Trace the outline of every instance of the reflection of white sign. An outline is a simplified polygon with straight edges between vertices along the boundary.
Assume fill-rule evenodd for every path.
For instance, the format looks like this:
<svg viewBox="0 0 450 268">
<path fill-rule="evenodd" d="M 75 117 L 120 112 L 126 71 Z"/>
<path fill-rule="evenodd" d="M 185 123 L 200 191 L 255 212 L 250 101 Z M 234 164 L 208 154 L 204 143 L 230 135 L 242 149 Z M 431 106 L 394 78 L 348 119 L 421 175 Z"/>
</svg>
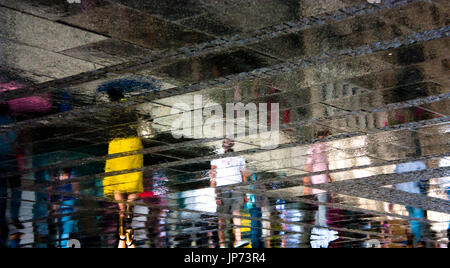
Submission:
<svg viewBox="0 0 450 268">
<path fill-rule="evenodd" d="M 367 0 L 368 2 L 369 3 L 374 4 L 375 3 L 380 4 L 381 2 L 381 0 Z"/>
<path fill-rule="evenodd" d="M 81 0 L 68 0 L 66 1 L 70 4 L 78 3 L 76 4 L 81 4 Z"/>
</svg>

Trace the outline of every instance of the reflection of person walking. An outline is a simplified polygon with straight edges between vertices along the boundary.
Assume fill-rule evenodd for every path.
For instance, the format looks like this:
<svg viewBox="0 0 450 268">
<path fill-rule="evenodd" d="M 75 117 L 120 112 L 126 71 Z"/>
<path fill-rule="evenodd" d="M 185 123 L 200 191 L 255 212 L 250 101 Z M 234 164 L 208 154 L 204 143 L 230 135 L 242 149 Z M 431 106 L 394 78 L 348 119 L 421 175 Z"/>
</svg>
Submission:
<svg viewBox="0 0 450 268">
<path fill-rule="evenodd" d="M 106 160 L 105 173 L 122 172 L 123 174 L 105 177 L 103 180 L 103 188 L 105 196 L 113 198 L 118 204 L 119 209 L 118 244 L 118 248 L 135 248 L 134 231 L 131 226 L 134 210 L 133 202 L 138 199 L 139 194 L 143 192 L 143 171 L 132 171 L 144 167 L 144 159 L 142 153 Z M 119 111 L 113 110 L 109 120 L 109 124 L 115 127 L 110 130 L 110 136 L 112 140 L 109 143 L 108 154 L 112 155 L 136 152 L 143 150 L 143 144 L 141 138 L 137 137 L 137 131 L 130 125 L 137 121 L 138 117 L 136 111 L 132 109 L 123 109 Z M 125 97 L 125 92 L 129 91 L 133 91 L 133 85 L 138 82 L 128 81 L 114 81 L 103 85 L 97 90 L 106 92 L 110 101 L 115 102 L 122 101 Z"/>
<path fill-rule="evenodd" d="M 322 143 L 315 143 L 309 147 L 306 166 L 304 170 L 308 173 L 324 172 L 329 171 L 329 166 L 327 152 L 327 148 L 326 144 Z M 332 180 L 329 174 L 322 174 L 304 178 L 306 179 L 304 181 L 305 186 L 310 185 L 328 183 L 332 181 Z M 320 204 L 318 211 L 316 215 L 316 225 L 323 227 L 327 227 L 326 218 L 326 207 L 321 205 Z M 307 187 L 306 193 L 316 195 L 319 202 L 328 202 L 328 195 L 324 190 L 315 189 L 309 190 Z M 319 131 L 316 138 L 320 139 L 324 138 L 332 134 L 328 131 Z"/>
<path fill-rule="evenodd" d="M 322 247 L 327 248 L 331 242 L 338 239 L 337 232 L 332 230 L 328 229 L 327 216 L 327 207 L 320 203 L 315 214 L 315 225 L 319 227 L 311 229 L 305 227 L 303 232 L 306 240 L 310 235 L 311 245 L 314 248 Z M 327 144 L 320 142 L 313 144 L 309 147 L 307 161 L 305 171 L 308 173 L 329 172 L 329 165 L 327 151 Z M 316 196 L 318 202 L 323 203 L 329 202 L 329 193 L 319 189 L 309 189 L 308 185 L 312 185 L 329 183 L 333 181 L 329 174 L 320 174 L 304 178 L 305 194 L 312 194 Z M 322 139 L 332 134 L 328 129 L 317 133 L 317 138 Z"/>
<path fill-rule="evenodd" d="M 9 230 L 6 216 L 8 193 L 8 185 L 12 190 L 10 213 L 11 221 L 16 229 L 22 229 L 24 228 L 22 224 L 19 220 L 19 211 L 20 207 L 21 191 L 16 188 L 20 187 L 21 181 L 21 177 L 19 176 L 0 177 L 0 248 L 5 247 L 6 248 Z M 7 131 L 9 132 L 0 133 L 0 176 L 12 172 L 17 172 L 19 167 L 16 155 L 16 145 L 17 135 L 12 131 Z M 13 122 L 10 113 L 9 106 L 6 104 L 0 104 L 0 125 L 6 125 Z"/>
<path fill-rule="evenodd" d="M 444 178 L 440 178 L 440 185 L 443 192 L 448 195 L 449 201 L 450 199 L 450 177 L 442 177 Z M 442 159 L 441 159 L 439 163 L 439 167 L 450 167 L 450 157 L 446 157 Z"/>
<path fill-rule="evenodd" d="M 419 245 L 419 243 L 423 237 L 423 223 L 419 220 L 425 218 L 425 211 L 422 209 L 410 206 L 406 206 L 406 208 L 410 217 L 417 219 L 418 220 L 411 220 L 410 225 L 411 231 L 414 237 L 414 244 Z M 409 162 L 396 165 L 395 172 L 398 174 L 406 173 L 416 171 L 426 170 L 427 168 L 426 163 L 422 161 L 416 161 L 414 162 Z M 422 193 L 419 182 L 413 181 L 395 185 L 394 188 L 398 190 L 414 194 L 420 194 Z"/>
<path fill-rule="evenodd" d="M 126 242 L 127 247 L 132 248 L 134 247 L 133 235 L 133 229 L 131 229 L 131 225 L 133 210 L 134 208 L 129 203 L 134 202 L 137 198 L 139 194 L 143 192 L 143 172 L 133 172 L 110 177 L 105 177 L 103 181 L 104 191 L 105 196 L 113 196 L 115 200 L 119 202 L 120 217 L 119 232 L 119 247 L 123 246 L 123 242 Z M 105 173 L 131 170 L 143 167 L 143 155 L 141 154 L 107 160 L 105 169 Z M 110 155 L 131 152 L 141 150 L 143 147 L 141 139 L 134 137 L 128 138 L 117 138 L 110 142 L 108 153 Z M 127 201 L 127 204 L 122 203 Z"/>
<path fill-rule="evenodd" d="M 228 157 L 226 158 L 218 159 L 211 161 L 211 173 L 210 178 L 212 188 L 245 182 L 250 175 L 246 168 L 245 158 L 240 157 Z M 216 190 L 217 196 L 218 213 L 223 214 L 227 214 L 231 212 L 233 216 L 233 220 L 235 240 L 235 247 L 238 248 L 247 246 L 250 242 L 242 240 L 242 236 L 240 228 L 241 224 L 241 218 L 240 220 L 241 213 L 240 211 L 244 204 L 244 198 L 242 194 L 228 190 L 224 191 Z M 225 233 L 224 229 L 226 225 L 226 221 L 224 217 L 219 216 L 219 239 L 220 247 L 225 248 Z M 228 139 L 224 141 L 222 146 L 225 153 L 229 153 L 235 151 L 233 150 L 234 142 Z"/>
<path fill-rule="evenodd" d="M 70 196 L 65 196 L 64 194 L 55 196 L 53 201 L 51 202 L 58 205 L 54 205 L 55 212 L 59 212 L 58 213 L 61 217 L 57 217 L 59 222 L 58 227 L 59 237 L 58 241 L 61 248 L 68 248 L 68 243 L 70 239 L 72 234 L 76 232 L 77 228 L 76 221 L 71 217 L 75 210 L 74 208 L 76 200 L 75 198 Z M 70 183 L 58 185 L 55 186 L 55 191 L 59 193 L 78 194 L 78 183 L 74 182 Z M 56 179 L 60 182 L 66 181 L 71 179 L 74 173 L 73 174 L 72 168 L 63 168 L 59 173 Z"/>
<path fill-rule="evenodd" d="M 445 195 L 446 193 L 450 201 L 450 177 L 442 177 L 444 178 L 440 178 L 440 184 L 441 188 Z M 450 165 L 450 157 L 446 157 L 442 159 L 441 159 L 439 163 L 439 166 L 442 167 L 449 167 Z M 449 239 L 449 247 L 450 245 L 450 222 L 448 227 L 447 234 L 447 235 Z"/>
</svg>

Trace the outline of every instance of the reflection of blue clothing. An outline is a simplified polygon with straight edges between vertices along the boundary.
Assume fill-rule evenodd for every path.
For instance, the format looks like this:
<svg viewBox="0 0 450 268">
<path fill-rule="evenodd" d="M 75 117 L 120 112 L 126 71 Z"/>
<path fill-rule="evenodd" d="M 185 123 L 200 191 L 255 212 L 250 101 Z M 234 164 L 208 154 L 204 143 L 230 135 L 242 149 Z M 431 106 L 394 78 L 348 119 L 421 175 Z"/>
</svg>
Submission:
<svg viewBox="0 0 450 268">
<path fill-rule="evenodd" d="M 262 224 L 261 220 L 251 220 L 251 236 L 252 248 L 262 248 Z M 261 208 L 255 207 L 250 209 L 250 212 L 251 218 L 260 218 L 262 217 L 262 213 Z"/>
<path fill-rule="evenodd" d="M 9 243 L 9 248 L 20 248 L 20 239 L 16 239 L 14 240 L 10 240 Z"/>
<path fill-rule="evenodd" d="M 18 187 L 20 185 L 19 178 L 15 177 L 8 178 L 0 178 L 0 222 L 6 222 L 7 196 L 8 183 L 12 190 L 12 197 L 10 214 L 12 219 L 16 220 L 19 216 L 20 201 L 21 197 L 21 192 L 14 188 Z M 0 176 L 6 173 L 15 172 L 17 171 L 17 161 L 15 153 L 15 145 L 17 138 L 15 132 L 11 131 L 0 133 Z M 0 125 L 7 125 L 13 123 L 12 117 L 6 116 L 0 116 Z"/>
<path fill-rule="evenodd" d="M 146 81 L 138 81 L 134 79 L 116 79 L 118 80 L 109 81 L 99 86 L 97 89 L 98 92 L 107 92 L 109 93 L 114 92 L 118 92 L 125 93 L 123 92 L 145 93 L 155 91 L 160 91 L 160 86 L 156 82 L 156 80 Z"/>
<path fill-rule="evenodd" d="M 60 104 L 60 111 L 63 112 L 71 111 L 72 109 L 70 101 L 71 101 L 71 97 L 67 92 L 63 92 L 61 98 L 62 98 L 62 102 Z"/>
<path fill-rule="evenodd" d="M 253 220 L 253 218 L 261 218 L 262 216 L 262 212 L 261 208 L 257 205 L 258 201 L 259 201 L 256 195 L 252 194 L 246 194 L 248 200 L 245 205 L 245 209 L 249 209 L 250 215 L 252 219 L 251 222 L 251 232 L 250 230 L 252 248 L 263 248 L 262 237 L 262 221 L 260 220 Z M 257 181 L 257 177 L 254 173 L 251 178 L 253 181 Z M 250 189 L 254 190 L 254 186 L 250 186 Z"/>
<path fill-rule="evenodd" d="M 63 216 L 60 220 L 60 246 L 63 248 L 67 248 L 67 244 L 70 238 L 70 234 L 74 232 L 75 230 L 75 223 L 71 215 L 66 215 L 68 216 Z M 70 200 L 66 200 L 61 203 L 60 212 L 62 215 L 66 214 L 70 214 L 74 212 L 74 208 L 72 207 L 76 204 L 74 199 Z"/>
<path fill-rule="evenodd" d="M 74 230 L 74 222 L 71 216 L 63 216 L 60 220 L 60 245 L 62 248 L 66 248 L 70 235 Z M 73 197 L 61 196 L 56 197 L 61 203 L 59 210 L 60 214 L 64 215 L 66 214 L 70 214 L 74 212 L 74 208 L 75 200 Z M 68 93 L 64 92 L 61 96 L 63 100 L 60 105 L 61 112 L 64 112 L 72 110 L 70 101 L 71 97 Z M 59 186 L 55 188 L 59 192 L 65 192 L 72 193 L 72 185 L 70 184 Z"/>
<path fill-rule="evenodd" d="M 12 118 L 10 117 L 12 116 L 6 116 L 2 115 L 4 116 L 0 116 L 0 125 L 8 125 L 14 122 Z"/>
<path fill-rule="evenodd" d="M 399 174 L 417 171 L 426 170 L 427 168 L 425 163 L 421 161 L 415 161 L 417 162 L 412 162 L 400 164 L 395 167 L 395 172 Z M 396 185 L 395 184 L 395 188 L 402 191 L 414 194 L 421 194 L 421 190 L 420 187 L 419 182 L 408 182 Z M 410 225 L 411 231 L 415 238 L 415 239 L 420 240 L 422 237 L 422 223 L 417 220 L 411 220 Z M 416 208 L 408 206 L 406 208 L 408 212 L 410 217 L 419 219 L 423 219 L 425 214 L 423 209 Z"/>
<path fill-rule="evenodd" d="M 39 237 L 41 241 L 49 240 L 48 237 L 50 232 L 48 223 L 40 219 L 47 219 L 50 212 L 48 206 L 51 202 L 49 195 L 45 193 L 35 192 L 36 200 L 33 206 L 34 232 L 35 236 Z M 34 168 L 47 166 L 54 163 L 64 160 L 75 160 L 84 156 L 84 155 L 71 152 L 59 152 L 57 153 L 52 153 L 37 155 L 33 156 L 33 166 Z M 63 215 L 68 214 L 73 212 L 73 205 L 69 202 L 74 202 L 74 199 L 70 197 L 69 198 L 61 197 L 60 205 L 61 205 L 59 212 Z M 71 230 L 74 224 L 71 218 L 67 218 L 65 216 L 60 219 L 60 234 L 69 234 L 74 232 L 69 230 Z M 44 169 L 36 172 L 34 175 L 36 182 L 47 182 L 52 180 L 52 176 L 49 169 Z M 57 191 L 64 192 L 72 192 L 72 188 L 69 184 L 68 186 L 60 186 L 56 188 Z M 35 247 L 46 247 L 48 243 L 38 243 Z"/>
<path fill-rule="evenodd" d="M 48 217 L 49 213 L 48 205 L 50 204 L 50 196 L 45 193 L 35 192 L 36 201 L 33 207 L 33 219 L 44 219 Z M 39 155 L 33 157 L 33 167 L 43 167 L 48 165 L 59 161 L 62 159 L 70 159 L 71 153 L 69 153 L 69 157 L 64 153 L 55 153 L 51 154 L 47 154 Z M 36 221 L 34 228 L 34 232 L 36 236 L 46 237 L 49 235 L 49 231 L 48 224 L 42 221 Z M 47 182 L 51 180 L 51 175 L 49 169 L 46 169 L 35 172 L 35 179 L 38 183 L 41 182 Z M 36 247 L 45 247 L 45 244 L 37 244 Z"/>
<path fill-rule="evenodd" d="M 50 202 L 48 194 L 39 192 L 35 192 L 35 202 L 33 205 L 33 219 L 39 219 L 39 221 L 34 222 L 34 232 L 35 236 L 40 237 L 47 237 L 49 234 L 48 224 L 42 220 L 48 216 L 48 207 L 47 207 Z M 33 157 L 33 167 L 41 167 L 46 165 L 51 161 L 47 155 L 39 155 Z M 37 183 L 40 183 L 50 181 L 50 175 L 48 170 L 40 170 L 35 173 L 35 179 Z M 38 243 L 35 247 L 39 248 L 46 247 L 46 244 Z"/>
<path fill-rule="evenodd" d="M 3 161 L 11 160 L 11 156 L 16 153 L 15 152 L 14 144 L 15 144 L 17 138 L 16 134 L 12 131 L 8 131 L 6 132 L 0 133 L 0 159 L 3 163 Z M 7 125 L 13 123 L 13 121 L 11 117 L 7 116 L 0 116 L 0 125 Z M 6 172 L 2 169 L 10 165 L 6 165 L 2 164 L 0 167 L 0 171 Z"/>
<path fill-rule="evenodd" d="M 251 209 L 255 207 L 256 207 L 257 198 L 256 195 L 247 193 L 246 195 L 248 200 L 245 205 L 246 210 L 247 209 Z M 254 181 L 257 181 L 257 177 L 256 174 L 253 174 L 251 178 L 253 182 Z M 254 186 L 252 186 L 248 187 L 252 190 L 254 190 Z"/>
<path fill-rule="evenodd" d="M 64 216 L 60 218 L 59 228 L 59 232 L 60 236 L 59 239 L 61 248 L 67 248 L 67 244 L 70 238 L 70 234 L 75 231 L 75 223 L 70 214 L 74 213 L 75 197 L 66 196 L 62 195 L 63 196 L 57 196 L 57 201 L 60 205 L 59 210 L 59 214 Z M 72 184 L 68 183 L 68 184 L 61 185 L 56 187 L 56 191 L 64 193 L 64 192 L 69 193 L 73 192 Z"/>
<path fill-rule="evenodd" d="M 418 240 L 422 238 L 421 224 L 423 224 L 420 221 L 416 220 L 411 220 L 410 223 L 411 231 L 416 239 L 418 239 Z M 424 218 L 424 210 L 422 209 L 411 207 L 407 206 L 406 208 L 410 216 L 411 217 L 420 219 Z"/>
<path fill-rule="evenodd" d="M 72 186 L 69 182 L 68 184 L 63 184 L 65 185 L 58 186 L 55 188 L 57 192 L 63 192 L 70 193 L 74 190 L 72 190 Z M 74 198 L 69 196 L 57 196 L 57 199 L 60 201 L 67 201 L 74 200 Z"/>
<path fill-rule="evenodd" d="M 11 156 L 15 153 L 13 145 L 16 140 L 16 136 L 14 132 L 10 131 L 5 133 L 0 133 L 0 158 L 2 158 L 6 160 L 11 159 Z"/>
</svg>

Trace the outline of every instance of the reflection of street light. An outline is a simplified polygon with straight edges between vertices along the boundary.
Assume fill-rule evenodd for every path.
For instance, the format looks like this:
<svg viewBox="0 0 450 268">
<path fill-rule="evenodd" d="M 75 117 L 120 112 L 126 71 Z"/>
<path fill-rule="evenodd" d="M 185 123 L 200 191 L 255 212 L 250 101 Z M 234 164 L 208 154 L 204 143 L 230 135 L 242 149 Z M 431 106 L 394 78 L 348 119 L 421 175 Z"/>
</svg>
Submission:
<svg viewBox="0 0 450 268">
<path fill-rule="evenodd" d="M 66 1 L 70 4 L 78 3 L 76 4 L 81 4 L 81 0 L 68 0 Z"/>
<path fill-rule="evenodd" d="M 375 3 L 380 4 L 381 2 L 381 0 L 367 0 L 368 2 L 369 3 L 374 4 Z"/>
</svg>

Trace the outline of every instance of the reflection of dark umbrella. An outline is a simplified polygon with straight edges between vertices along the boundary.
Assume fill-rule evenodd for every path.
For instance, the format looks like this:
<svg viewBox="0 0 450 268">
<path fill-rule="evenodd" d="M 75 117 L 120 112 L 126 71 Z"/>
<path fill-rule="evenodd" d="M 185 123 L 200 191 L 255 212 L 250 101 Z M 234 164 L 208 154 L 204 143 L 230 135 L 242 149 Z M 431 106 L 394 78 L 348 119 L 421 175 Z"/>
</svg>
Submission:
<svg viewBox="0 0 450 268">
<path fill-rule="evenodd" d="M 156 82 L 140 81 L 135 80 L 131 79 L 121 79 L 101 84 L 97 90 L 99 92 L 106 92 L 108 95 L 111 101 L 117 101 L 122 99 L 126 96 L 124 94 L 128 92 L 139 92 L 144 93 L 156 91 L 160 90 L 159 86 Z"/>
</svg>

